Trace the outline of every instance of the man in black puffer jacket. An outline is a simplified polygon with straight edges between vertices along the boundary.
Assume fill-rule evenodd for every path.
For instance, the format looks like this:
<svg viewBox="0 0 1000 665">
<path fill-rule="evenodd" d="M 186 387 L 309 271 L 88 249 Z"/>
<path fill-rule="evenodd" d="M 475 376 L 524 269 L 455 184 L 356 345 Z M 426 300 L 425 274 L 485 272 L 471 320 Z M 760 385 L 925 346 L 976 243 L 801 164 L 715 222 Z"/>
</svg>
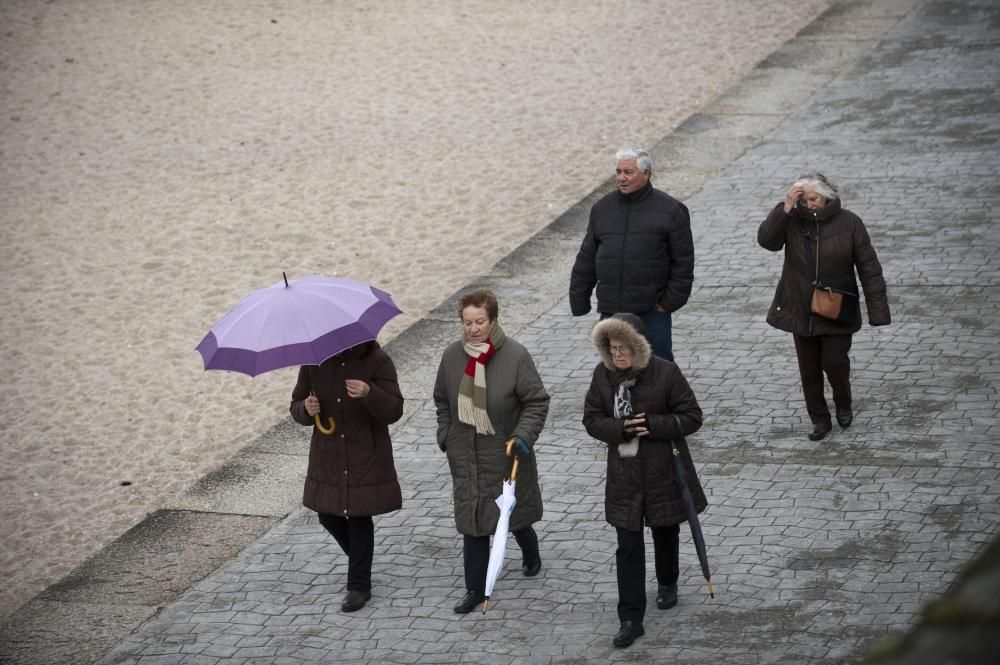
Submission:
<svg viewBox="0 0 1000 665">
<path fill-rule="evenodd" d="M 648 338 L 656 355 L 673 360 L 671 333 L 671 314 L 682 307 L 689 298 L 693 282 L 694 250 L 688 209 L 682 203 L 652 186 L 650 181 L 652 165 L 649 153 L 641 148 L 624 148 L 616 154 L 616 174 L 617 190 L 606 195 L 592 207 L 587 231 L 572 270 L 569 292 L 571 309 L 575 317 L 591 312 L 591 292 L 597 287 L 597 309 L 602 319 L 619 312 L 637 313 L 643 320 Z"/>
</svg>

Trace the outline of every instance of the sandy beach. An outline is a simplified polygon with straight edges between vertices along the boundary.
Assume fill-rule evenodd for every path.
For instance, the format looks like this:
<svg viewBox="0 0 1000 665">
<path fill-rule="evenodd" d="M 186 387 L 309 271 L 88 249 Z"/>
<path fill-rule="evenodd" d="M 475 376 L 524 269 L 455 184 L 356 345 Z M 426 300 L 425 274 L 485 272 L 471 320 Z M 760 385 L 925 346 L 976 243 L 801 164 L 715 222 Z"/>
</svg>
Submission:
<svg viewBox="0 0 1000 665">
<path fill-rule="evenodd" d="M 391 293 L 406 314 L 393 320 L 379 339 L 387 341 L 613 174 L 613 151 L 624 144 L 651 144 L 731 85 L 828 6 L 819 0 L 648 2 L 345 1 L 288 3 L 217 1 L 5 0 L 0 6 L 0 270 L 5 287 L 0 320 L 0 544 L 0 617 L 7 615 L 287 415 L 294 368 L 256 377 L 205 371 L 194 348 L 213 324 L 246 293 L 288 278 L 320 273 L 366 280 Z"/>
</svg>

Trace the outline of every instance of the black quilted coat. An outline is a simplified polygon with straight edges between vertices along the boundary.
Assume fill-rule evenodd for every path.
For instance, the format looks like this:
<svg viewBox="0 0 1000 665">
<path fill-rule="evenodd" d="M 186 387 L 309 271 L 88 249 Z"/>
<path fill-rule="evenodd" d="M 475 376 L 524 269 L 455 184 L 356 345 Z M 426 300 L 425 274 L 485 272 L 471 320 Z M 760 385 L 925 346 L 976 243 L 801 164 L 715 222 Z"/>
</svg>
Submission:
<svg viewBox="0 0 1000 665">
<path fill-rule="evenodd" d="M 675 363 L 653 355 L 647 341 L 626 322 L 608 318 L 594 327 L 594 341 L 603 360 L 595 369 L 585 401 L 583 423 L 590 436 L 608 444 L 606 491 L 606 519 L 612 526 L 638 532 L 644 526 L 669 526 L 688 520 L 677 478 L 670 441 L 676 442 L 686 473 L 686 479 L 699 513 L 707 507 L 707 500 L 695 470 L 685 436 L 701 429 L 702 412 L 688 383 Z M 617 445 L 626 441 L 623 431 L 623 419 L 614 417 L 613 412 L 617 381 L 607 342 L 612 337 L 626 342 L 637 352 L 633 367 L 642 368 L 632 391 L 634 413 L 647 413 L 650 434 L 640 440 L 638 456 L 631 458 L 621 458 Z M 682 429 L 678 430 L 671 413 L 679 417 Z"/>
<path fill-rule="evenodd" d="M 373 341 L 352 348 L 325 361 L 320 366 L 301 366 L 290 406 L 291 417 L 300 424 L 313 427 L 303 504 L 312 510 L 345 517 L 378 515 L 399 509 L 402 503 L 400 486 L 397 478 L 388 427 L 402 416 L 404 400 L 398 384 L 396 370 L 390 357 Z M 321 401 L 323 424 L 328 425 L 328 417 L 334 417 L 335 432 L 326 436 L 314 427 L 314 419 L 307 414 L 303 403 L 311 389 Z M 358 379 L 369 383 L 370 391 L 364 398 L 352 398 L 347 395 L 344 379 Z"/>
<path fill-rule="evenodd" d="M 861 328 L 860 306 L 858 297 L 845 299 L 857 310 L 851 324 L 844 325 L 810 314 L 810 304 L 817 267 L 819 280 L 825 282 L 848 280 L 856 293 L 855 268 L 860 280 L 867 308 L 869 323 L 874 326 L 890 324 L 891 319 L 882 269 L 864 224 L 858 216 L 842 207 L 839 199 L 833 199 L 822 208 L 814 211 L 798 206 L 785 214 L 782 204 L 778 204 L 761 224 L 758 231 L 758 243 L 770 251 L 784 250 L 784 264 L 774 298 L 767 316 L 767 322 L 776 328 L 802 336 L 852 334 Z M 813 256 L 818 258 L 818 267 L 808 259 L 803 238 L 812 245 Z"/>
<path fill-rule="evenodd" d="M 572 314 L 578 317 L 591 311 L 591 294 L 596 285 L 598 311 L 610 314 L 625 312 L 640 314 L 652 310 L 659 304 L 666 312 L 674 312 L 686 304 L 691 292 L 693 280 L 694 250 L 688 209 L 677 200 L 647 184 L 644 188 L 627 195 L 616 190 L 606 195 L 592 207 L 588 227 L 572 270 L 569 292 Z"/>
</svg>

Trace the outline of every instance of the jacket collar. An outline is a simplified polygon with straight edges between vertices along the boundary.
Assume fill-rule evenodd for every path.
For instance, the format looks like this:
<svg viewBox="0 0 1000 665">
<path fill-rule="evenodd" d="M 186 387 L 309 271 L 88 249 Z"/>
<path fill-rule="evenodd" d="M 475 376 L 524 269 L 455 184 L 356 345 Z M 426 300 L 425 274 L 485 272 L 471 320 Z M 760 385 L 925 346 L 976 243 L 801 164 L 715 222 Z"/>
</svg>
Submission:
<svg viewBox="0 0 1000 665">
<path fill-rule="evenodd" d="M 797 206 L 795 210 L 798 215 L 802 218 L 809 221 L 815 220 L 822 222 L 836 215 L 841 212 L 841 200 L 838 198 L 829 201 L 824 207 L 818 210 L 811 210 L 802 206 Z"/>
<path fill-rule="evenodd" d="M 624 194 L 618 190 L 618 193 L 622 200 L 627 203 L 632 203 L 640 201 L 646 198 L 653 189 L 652 183 L 650 179 L 644 187 L 629 194 Z"/>
</svg>

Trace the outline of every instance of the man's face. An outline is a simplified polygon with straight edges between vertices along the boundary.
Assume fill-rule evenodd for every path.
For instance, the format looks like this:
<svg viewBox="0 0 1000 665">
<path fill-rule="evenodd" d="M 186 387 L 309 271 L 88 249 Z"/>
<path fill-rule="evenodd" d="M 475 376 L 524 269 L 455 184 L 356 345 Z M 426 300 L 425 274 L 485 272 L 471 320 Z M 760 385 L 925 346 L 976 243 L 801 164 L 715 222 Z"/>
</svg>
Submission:
<svg viewBox="0 0 1000 665">
<path fill-rule="evenodd" d="M 630 160 L 621 160 L 617 162 L 616 171 L 616 180 L 619 191 L 624 194 L 629 194 L 643 188 L 649 181 L 650 176 L 649 172 L 641 171 L 637 165 L 636 160 L 632 159 Z"/>
</svg>

